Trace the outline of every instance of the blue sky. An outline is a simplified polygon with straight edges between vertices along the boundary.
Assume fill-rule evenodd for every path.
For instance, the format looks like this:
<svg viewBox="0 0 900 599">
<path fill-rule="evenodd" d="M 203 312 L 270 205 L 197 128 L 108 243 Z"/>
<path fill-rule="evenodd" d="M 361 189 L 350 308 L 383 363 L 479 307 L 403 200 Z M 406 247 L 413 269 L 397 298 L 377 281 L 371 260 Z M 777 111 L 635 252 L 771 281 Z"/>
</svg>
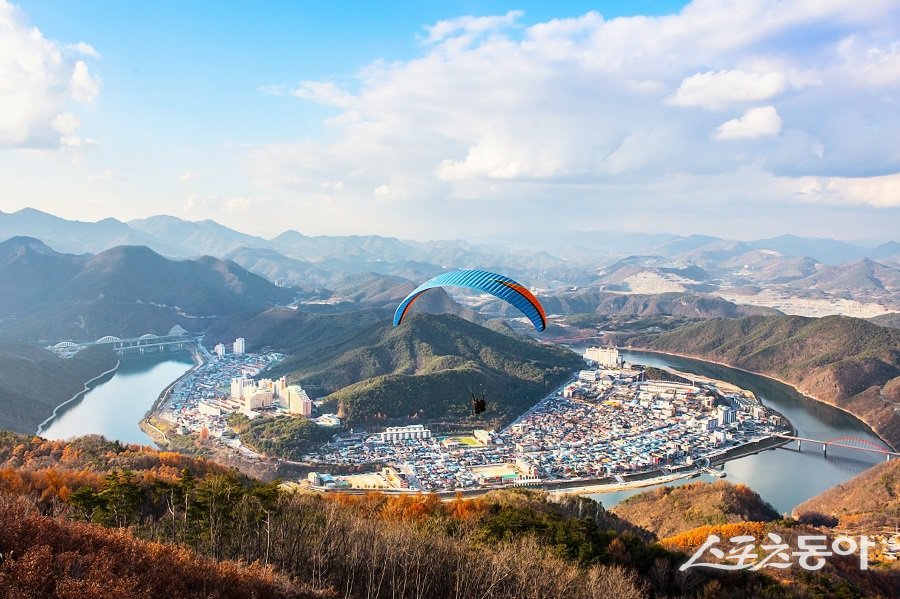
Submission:
<svg viewBox="0 0 900 599">
<path fill-rule="evenodd" d="M 702 0 L 691 3 L 650 2 L 262 3 L 28 1 L 10 5 L 0 0 L 6 39 L 0 67 L 0 131 L 0 211 L 31 206 L 75 219 L 137 218 L 163 212 L 189 219 L 211 218 L 249 232 L 273 235 L 288 227 L 311 233 L 377 233 L 423 238 L 489 234 L 493 230 L 530 232 L 620 228 L 645 231 L 706 232 L 740 238 L 790 233 L 860 238 L 890 236 L 900 221 L 900 151 L 897 147 L 900 70 L 899 2 L 875 0 L 858 9 L 833 0 L 789 2 Z"/>
</svg>

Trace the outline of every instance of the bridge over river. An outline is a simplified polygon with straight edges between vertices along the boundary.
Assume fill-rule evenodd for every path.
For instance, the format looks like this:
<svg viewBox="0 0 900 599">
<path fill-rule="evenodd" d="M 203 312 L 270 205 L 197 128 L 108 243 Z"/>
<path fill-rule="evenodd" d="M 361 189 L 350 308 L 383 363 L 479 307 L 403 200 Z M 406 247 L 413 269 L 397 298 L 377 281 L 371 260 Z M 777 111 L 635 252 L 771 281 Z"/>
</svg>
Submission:
<svg viewBox="0 0 900 599">
<path fill-rule="evenodd" d="M 884 455 L 888 461 L 893 457 L 900 457 L 900 453 L 891 450 L 877 443 L 861 438 L 848 436 L 827 440 L 821 440 L 791 435 L 785 434 L 777 434 L 778 437 L 789 440 L 796 440 L 798 450 L 802 450 L 802 445 L 804 442 L 822 446 L 823 455 L 827 455 L 828 447 L 835 447 Z"/>
<path fill-rule="evenodd" d="M 46 348 L 65 358 L 71 357 L 81 350 L 87 347 L 99 346 L 111 348 L 118 356 L 135 355 L 143 355 L 147 353 L 157 353 L 169 351 L 177 351 L 191 348 L 197 343 L 184 328 L 176 325 L 166 335 L 144 334 L 139 337 L 123 339 L 115 336 L 104 336 L 92 342 L 81 342 L 63 341 Z"/>
</svg>

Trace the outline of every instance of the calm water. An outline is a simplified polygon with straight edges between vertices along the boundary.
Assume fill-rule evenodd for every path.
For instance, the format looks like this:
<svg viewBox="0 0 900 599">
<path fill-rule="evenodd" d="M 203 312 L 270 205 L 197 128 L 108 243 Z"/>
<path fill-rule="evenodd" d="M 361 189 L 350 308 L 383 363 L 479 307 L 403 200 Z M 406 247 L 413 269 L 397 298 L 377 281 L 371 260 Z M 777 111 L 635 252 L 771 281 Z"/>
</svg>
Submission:
<svg viewBox="0 0 900 599">
<path fill-rule="evenodd" d="M 81 400 L 68 405 L 60 411 L 56 418 L 47 425 L 41 436 L 51 439 L 62 439 L 94 433 L 125 442 L 153 445 L 151 439 L 139 428 L 138 423 L 152 406 L 161 391 L 190 368 L 193 363 L 189 353 L 178 353 L 158 356 L 126 359 L 122 361 L 116 373 L 108 380 L 88 391 Z"/>
<path fill-rule="evenodd" d="M 757 492 L 780 512 L 789 514 L 794 506 L 830 487 L 843 482 L 884 459 L 874 454 L 837 448 L 829 448 L 827 458 L 822 456 L 821 445 L 804 444 L 802 452 L 798 452 L 794 442 L 786 447 L 768 450 L 757 454 L 729 461 L 725 464 L 726 480 L 735 483 L 744 483 Z M 858 437 L 884 445 L 864 423 L 844 412 L 821 403 L 806 399 L 788 386 L 769 379 L 730 368 L 695 360 L 642 352 L 624 352 L 625 361 L 652 366 L 668 366 L 680 370 L 727 381 L 754 392 L 763 403 L 787 417 L 802 437 L 825 440 L 846 436 Z M 634 490 L 592 495 L 608 507 L 647 488 Z M 702 479 L 686 479 L 674 484 L 684 484 Z M 717 480 L 703 475 L 702 480 Z M 584 351 L 579 347 L 572 347 L 576 351 Z"/>
</svg>

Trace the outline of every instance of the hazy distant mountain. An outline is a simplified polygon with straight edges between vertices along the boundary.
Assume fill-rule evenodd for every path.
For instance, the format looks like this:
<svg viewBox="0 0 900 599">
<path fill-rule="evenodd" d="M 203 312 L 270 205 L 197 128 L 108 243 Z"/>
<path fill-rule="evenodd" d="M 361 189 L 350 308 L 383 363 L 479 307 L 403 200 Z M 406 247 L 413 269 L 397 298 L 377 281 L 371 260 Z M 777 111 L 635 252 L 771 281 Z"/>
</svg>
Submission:
<svg viewBox="0 0 900 599">
<path fill-rule="evenodd" d="M 600 286 L 609 291 L 616 291 L 651 294 L 656 293 L 695 291 L 705 291 L 704 283 L 710 279 L 711 275 L 695 264 L 689 263 L 679 266 L 665 266 L 669 263 L 658 256 L 630 256 L 599 270 L 596 279 L 592 282 L 592 286 Z"/>
<path fill-rule="evenodd" d="M 310 236 L 291 229 L 271 239 L 244 234 L 210 220 L 193 222 L 162 215 L 124 223 L 110 218 L 93 224 L 66 220 L 28 208 L 12 214 L 0 213 L 0 234 L 33 236 L 57 251 L 97 253 L 121 245 L 143 245 L 164 256 L 195 257 L 206 254 L 229 259 L 279 285 L 296 287 L 303 299 L 339 299 L 342 294 L 357 303 L 391 298 L 386 294 L 394 277 L 417 284 L 447 270 L 476 267 L 503 273 L 551 296 L 573 287 L 601 286 L 608 291 L 647 294 L 676 292 L 713 293 L 744 288 L 749 294 L 808 296 L 807 283 L 821 299 L 840 297 L 895 306 L 889 275 L 841 274 L 825 266 L 841 267 L 866 255 L 887 267 L 900 266 L 900 243 L 890 242 L 868 251 L 855 243 L 787 235 L 745 243 L 709 235 L 644 234 L 621 232 L 576 232 L 538 237 L 512 234 L 487 237 L 482 245 L 463 240 L 413 241 L 375 235 Z M 27 294 L 12 291 L 0 306 L 22 305 Z M 354 278 L 360 281 L 358 289 L 348 289 Z M 887 285 L 882 292 L 876 279 Z"/>
<path fill-rule="evenodd" d="M 886 263 L 891 263 L 900 265 L 900 243 L 893 241 L 884 243 L 866 253 L 866 257 L 879 262 Z"/>
<path fill-rule="evenodd" d="M 0 242 L 0 316 L 23 311 L 43 302 L 52 294 L 59 285 L 73 276 L 83 267 L 88 257 L 57 253 L 37 239 L 19 236 Z"/>
<path fill-rule="evenodd" d="M 329 258 L 352 259 L 368 261 L 379 260 L 392 261 L 414 259 L 415 249 L 395 238 L 382 237 L 374 235 L 366 236 L 307 236 L 291 229 L 271 239 L 272 247 L 287 256 L 307 261 L 319 261 Z"/>
<path fill-rule="evenodd" d="M 775 250 L 763 249 L 755 249 L 722 262 L 721 266 L 729 269 L 738 277 L 758 283 L 784 283 L 815 274 L 823 265 L 814 259 L 809 257 L 786 256 Z"/>
<path fill-rule="evenodd" d="M 250 247 L 269 247 L 270 243 L 262 238 L 241 233 L 211 220 L 189 221 L 166 215 L 159 215 L 147 218 L 129 221 L 129 226 L 151 237 L 155 243 L 176 249 L 179 256 L 188 257 L 207 255 L 221 257 L 243 246 Z"/>
<path fill-rule="evenodd" d="M 900 269 L 892 268 L 869 259 L 864 259 L 858 262 L 836 266 L 827 266 L 820 269 L 813 275 L 793 281 L 790 285 L 805 289 L 816 289 L 832 292 L 839 292 L 848 290 L 874 292 L 900 293 Z"/>
<path fill-rule="evenodd" d="M 167 332 L 175 323 L 194 331 L 205 329 L 213 318 L 240 311 L 261 310 L 269 306 L 293 301 L 295 293 L 292 289 L 279 287 L 231 262 L 209 257 L 192 260 L 169 260 L 143 246 L 120 246 L 89 257 L 54 252 L 37 240 L 18 237 L 0 244 L 0 289 L 5 297 L 0 302 L 0 330 L 9 337 L 24 339 L 56 340 L 63 339 L 91 340 L 107 334 L 122 336 Z"/>
<path fill-rule="evenodd" d="M 292 290 L 278 287 L 265 279 L 246 270 L 233 262 L 207 256 L 194 260 L 168 260 L 148 248 L 139 246 L 122 246 L 105 251 L 90 259 L 81 271 L 61 286 L 62 296 L 87 301 L 103 297 L 122 302 L 141 302 L 169 306 L 189 314 L 202 315 L 219 315 L 291 301 L 295 295 Z"/>
<path fill-rule="evenodd" d="M 147 245 L 166 255 L 177 255 L 176 251 L 152 237 L 130 227 L 126 223 L 110 218 L 95 222 L 71 221 L 30 208 L 26 208 L 13 213 L 0 213 L 0 240 L 18 236 L 26 236 L 39 239 L 57 251 L 76 254 L 87 253 L 95 253 L 119 245 Z"/>
<path fill-rule="evenodd" d="M 654 249 L 653 253 L 666 256 L 674 256 L 686 254 L 715 247 L 730 246 L 741 242 L 735 242 L 726 240 L 712 236 L 695 234 L 685 237 L 681 237 L 673 239 L 662 245 Z"/>
<path fill-rule="evenodd" d="M 754 249 L 765 249 L 774 250 L 786 255 L 813 258 L 820 262 L 831 265 L 835 265 L 862 258 L 866 253 L 866 248 L 846 242 L 832 239 L 799 237 L 794 235 L 783 235 L 777 237 L 747 242 L 747 245 Z"/>
</svg>

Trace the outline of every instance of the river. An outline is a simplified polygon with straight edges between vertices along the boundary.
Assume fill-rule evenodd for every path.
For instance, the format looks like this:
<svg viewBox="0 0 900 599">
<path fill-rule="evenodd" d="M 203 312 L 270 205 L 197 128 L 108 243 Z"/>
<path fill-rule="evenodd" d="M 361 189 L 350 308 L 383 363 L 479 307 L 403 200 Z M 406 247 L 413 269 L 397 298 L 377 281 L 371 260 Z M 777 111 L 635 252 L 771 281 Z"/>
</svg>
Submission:
<svg viewBox="0 0 900 599">
<path fill-rule="evenodd" d="M 805 444 L 799 452 L 795 442 L 785 446 L 729 461 L 725 464 L 726 480 L 735 483 L 744 483 L 758 493 L 781 513 L 790 513 L 794 506 L 830 487 L 843 482 L 884 459 L 876 454 L 839 448 L 829 448 L 827 457 L 823 457 L 821 445 Z M 762 403 L 781 413 L 793 424 L 799 436 L 816 439 L 828 440 L 846 436 L 862 438 L 885 446 L 878 437 L 861 421 L 841 410 L 804 397 L 789 386 L 767 378 L 724 366 L 680 357 L 644 352 L 622 351 L 625 361 L 651 366 L 668 367 L 729 382 L 755 393 Z M 648 489 L 644 488 L 617 492 L 590 495 L 608 508 L 632 495 Z M 673 484 L 683 484 L 700 480 L 717 480 L 704 474 L 700 479 L 683 479 Z M 574 351 L 584 352 L 582 347 L 572 347 Z"/>
<path fill-rule="evenodd" d="M 123 360 L 114 376 L 90 390 L 82 399 L 67 406 L 46 428 L 43 437 L 61 439 L 92 433 L 131 443 L 153 444 L 137 425 L 163 389 L 191 367 L 192 359 L 185 353 Z M 785 447 L 766 451 L 727 462 L 724 468 L 729 482 L 747 484 L 782 513 L 789 513 L 795 505 L 832 486 L 843 482 L 883 459 L 874 454 L 830 447 L 827 458 L 822 456 L 821 446 L 806 444 L 799 453 L 793 443 Z M 667 366 L 727 381 L 754 392 L 763 402 L 788 418 L 802 437 L 826 440 L 847 436 L 858 437 L 880 443 L 879 439 L 861 421 L 833 407 L 805 398 L 790 387 L 776 381 L 723 366 L 679 357 L 639 352 L 623 352 L 627 361 L 653 366 Z M 633 494 L 647 489 L 642 489 L 591 495 L 608 507 Z M 674 484 L 685 484 L 699 479 L 684 479 Z M 705 475 L 701 480 L 717 480 Z M 572 347 L 582 353 L 583 348 Z"/>
<path fill-rule="evenodd" d="M 50 439 L 62 439 L 89 434 L 101 434 L 109 439 L 117 439 L 123 442 L 154 445 L 153 441 L 140 429 L 139 423 L 164 388 L 193 366 L 193 362 L 189 353 L 180 352 L 134 358 L 123 359 L 116 373 L 109 379 L 93 387 L 79 400 L 62 408 L 55 419 L 46 426 L 41 436 Z"/>
</svg>

